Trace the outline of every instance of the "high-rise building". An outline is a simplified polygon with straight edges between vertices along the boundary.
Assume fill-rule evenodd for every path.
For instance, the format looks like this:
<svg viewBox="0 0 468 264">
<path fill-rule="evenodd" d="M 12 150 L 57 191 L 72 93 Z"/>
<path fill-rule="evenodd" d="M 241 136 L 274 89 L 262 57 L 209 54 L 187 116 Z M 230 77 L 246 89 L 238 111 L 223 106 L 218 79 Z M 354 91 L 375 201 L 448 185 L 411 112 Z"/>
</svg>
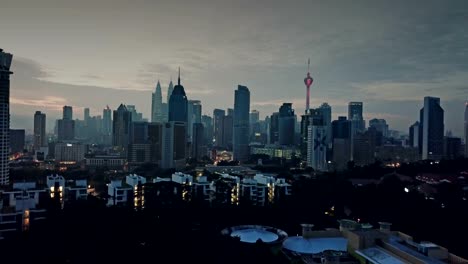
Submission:
<svg viewBox="0 0 468 264">
<path fill-rule="evenodd" d="M 137 111 L 136 106 L 134 105 L 128 105 L 126 106 L 127 110 L 131 113 L 132 118 L 132 122 L 136 122 L 147 121 L 147 120 L 143 118 L 143 114 Z"/>
<path fill-rule="evenodd" d="M 327 161 L 326 156 L 328 146 L 327 145 L 326 137 L 327 131 L 326 126 L 320 125 L 309 125 L 308 127 L 307 158 L 307 165 L 317 171 L 328 171 L 327 165 Z"/>
<path fill-rule="evenodd" d="M 161 86 L 159 80 L 158 81 L 154 93 L 152 93 L 152 102 L 151 109 L 152 107 L 151 116 L 151 122 L 164 122 L 164 114 L 162 102 L 162 93 Z"/>
<path fill-rule="evenodd" d="M 47 145 L 46 130 L 46 114 L 41 112 L 42 111 L 36 111 L 34 115 L 34 119 L 33 144 L 34 150 L 38 150 L 42 147 L 46 147 Z"/>
<path fill-rule="evenodd" d="M 90 119 L 90 109 L 88 108 L 84 108 L 84 117 L 85 125 L 88 126 L 90 125 L 88 124 Z"/>
<path fill-rule="evenodd" d="M 465 140 L 464 138 L 465 150 L 465 157 L 468 158 L 468 102 L 465 103 L 465 108 L 464 125 L 464 134 Z"/>
<path fill-rule="evenodd" d="M 235 91 L 234 110 L 234 117 L 233 122 L 234 126 L 233 135 L 233 159 L 242 162 L 248 160 L 249 156 L 249 124 L 250 102 L 250 91 L 246 86 L 238 85 L 238 89 Z"/>
<path fill-rule="evenodd" d="M 374 127 L 370 127 L 366 132 L 360 133 L 360 132 L 353 136 L 353 160 L 357 166 L 364 166 L 375 162 L 375 153 L 377 142 L 377 136 L 381 134 Z"/>
<path fill-rule="evenodd" d="M 201 123 L 201 118 L 202 106 L 200 101 L 198 100 L 188 100 L 188 105 L 187 109 L 188 117 L 187 123 L 188 121 L 188 138 L 189 142 L 193 142 L 192 139 L 193 124 L 196 123 Z"/>
<path fill-rule="evenodd" d="M 73 111 L 72 106 L 64 106 L 63 109 L 63 115 L 62 119 L 67 120 L 73 120 Z"/>
<path fill-rule="evenodd" d="M 169 104 L 169 122 L 183 122 L 187 123 L 188 121 L 188 103 L 185 91 L 183 86 L 181 85 L 180 80 L 180 68 L 179 71 L 178 84 L 175 86 L 173 91 L 170 97 Z"/>
<path fill-rule="evenodd" d="M 117 147 L 122 150 L 126 150 L 128 146 L 130 138 L 130 132 L 131 128 L 132 118 L 131 112 L 128 111 L 125 105 L 121 104 L 118 109 L 113 111 L 113 146 Z"/>
<path fill-rule="evenodd" d="M 174 88 L 173 84 L 172 79 L 171 80 L 168 87 L 167 94 L 167 104 L 169 104 L 170 100 L 170 98 L 174 89 Z"/>
<path fill-rule="evenodd" d="M 347 120 L 346 116 L 341 116 L 336 120 L 332 121 L 332 138 L 333 154 L 332 158 L 335 169 L 340 170 L 346 168 L 348 162 L 351 160 L 352 156 L 351 139 L 352 141 L 352 126 L 351 121 Z"/>
<path fill-rule="evenodd" d="M 206 151 L 206 147 L 204 143 L 204 128 L 202 123 L 194 123 L 193 126 L 192 133 L 191 154 L 191 158 L 198 160 L 199 160 L 205 155 Z"/>
<path fill-rule="evenodd" d="M 9 104 L 10 100 L 10 76 L 12 73 L 10 70 L 12 59 L 12 54 L 6 53 L 0 48 L 0 185 L 7 185 L 9 182 L 9 159 L 8 152 L 9 146 L 10 112 Z"/>
<path fill-rule="evenodd" d="M 161 157 L 163 136 L 163 129 L 164 123 L 149 123 L 148 126 L 148 140 L 150 145 L 151 151 L 151 162 L 158 163 L 161 161 Z"/>
<path fill-rule="evenodd" d="M 62 119 L 59 119 L 57 123 L 58 129 L 58 140 L 61 141 L 67 141 L 74 140 L 75 138 L 75 121 L 71 118 L 73 118 L 73 111 L 71 106 L 64 106 L 63 109 L 63 115 Z"/>
<path fill-rule="evenodd" d="M 430 97 L 424 97 L 424 107 L 420 111 L 420 128 L 419 146 L 422 160 L 431 159 L 441 159 L 443 155 L 444 124 L 444 111 L 440 105 L 440 98 Z"/>
<path fill-rule="evenodd" d="M 182 168 L 185 164 L 186 156 L 187 158 L 186 149 L 187 142 L 186 139 L 186 122 L 168 122 L 163 125 L 162 142 L 162 154 L 160 167 L 165 169 L 174 168 L 178 169 Z M 175 93 L 176 89 L 175 87 L 174 91 Z"/>
<path fill-rule="evenodd" d="M 132 122 L 131 125 L 130 140 L 129 144 L 143 144 L 148 143 L 148 122 L 144 122 L 140 121 L 138 122 Z"/>
<path fill-rule="evenodd" d="M 252 110 L 250 113 L 250 124 L 254 124 L 259 122 L 259 111 L 257 110 Z"/>
<path fill-rule="evenodd" d="M 280 113 L 276 112 L 271 115 L 269 125 L 269 143 L 272 144 L 278 144 L 279 140 L 279 114 Z"/>
<path fill-rule="evenodd" d="M 419 147 L 419 134 L 420 130 L 419 128 L 420 124 L 417 120 L 413 125 L 410 126 L 409 131 L 409 146 L 417 148 Z"/>
<path fill-rule="evenodd" d="M 279 109 L 279 120 L 278 118 L 279 127 L 278 140 L 280 145 L 294 145 L 295 125 L 294 111 L 292 108 L 292 104 L 290 103 L 283 103 L 283 104 Z"/>
<path fill-rule="evenodd" d="M 326 136 L 327 136 L 326 141 L 328 148 L 331 148 L 332 146 L 332 130 L 331 126 L 332 118 L 332 109 L 330 105 L 328 103 L 324 102 L 317 110 L 320 112 L 323 118 L 323 124 L 326 128 L 327 131 Z"/>
<path fill-rule="evenodd" d="M 324 126 L 324 120 L 323 111 L 322 111 L 318 108 L 316 109 L 309 109 L 309 110 L 306 114 L 301 116 L 300 133 L 300 142 L 301 156 L 305 159 L 307 156 L 308 138 L 309 133 L 308 132 L 308 128 L 310 125 L 317 126 Z"/>
<path fill-rule="evenodd" d="M 224 122 L 225 110 L 219 109 L 214 109 L 213 112 L 213 145 L 217 147 L 225 147 L 224 136 Z"/>
<path fill-rule="evenodd" d="M 383 137 L 388 137 L 388 131 L 389 129 L 385 119 L 379 119 L 375 118 L 370 120 L 369 121 L 369 127 L 373 127 L 374 128 L 378 131 L 381 132 Z"/>
<path fill-rule="evenodd" d="M 10 153 L 14 153 L 23 152 L 23 151 L 25 148 L 25 130 L 23 129 L 10 129 Z"/>
<path fill-rule="evenodd" d="M 228 113 L 227 115 L 223 117 L 223 139 L 224 147 L 228 149 L 228 150 L 232 150 L 233 146 L 233 111 L 229 111 L 233 109 L 228 109 Z"/>
<path fill-rule="evenodd" d="M 365 130 L 365 121 L 363 118 L 363 103 L 361 102 L 350 102 L 348 105 L 348 118 L 352 123 L 352 133 L 355 134 L 359 132 L 364 132 Z"/>
<path fill-rule="evenodd" d="M 84 160 L 88 147 L 87 145 L 79 143 L 71 143 L 59 142 L 55 144 L 54 156 L 56 161 L 72 161 L 79 162 Z"/>
<path fill-rule="evenodd" d="M 204 127 L 204 134 L 205 146 L 211 146 L 213 142 L 213 118 L 207 115 L 203 115 L 202 118 L 202 123 Z"/>
<path fill-rule="evenodd" d="M 460 157 L 462 153 L 461 145 L 461 138 L 449 136 L 445 136 L 447 137 L 444 137 L 444 150 L 443 157 L 446 159 L 455 159 Z"/>
</svg>

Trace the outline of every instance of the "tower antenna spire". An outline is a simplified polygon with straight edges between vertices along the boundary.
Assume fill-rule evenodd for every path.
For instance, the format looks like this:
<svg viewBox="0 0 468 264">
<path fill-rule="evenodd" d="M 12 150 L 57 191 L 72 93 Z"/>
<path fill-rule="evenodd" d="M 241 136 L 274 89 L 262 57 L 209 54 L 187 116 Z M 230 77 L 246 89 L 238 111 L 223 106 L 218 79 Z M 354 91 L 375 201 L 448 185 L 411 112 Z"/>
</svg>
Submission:
<svg viewBox="0 0 468 264">
<path fill-rule="evenodd" d="M 308 73 L 310 73 L 310 57 L 308 60 Z"/>
<path fill-rule="evenodd" d="M 178 85 L 180 85 L 180 66 L 178 69 Z"/>
</svg>

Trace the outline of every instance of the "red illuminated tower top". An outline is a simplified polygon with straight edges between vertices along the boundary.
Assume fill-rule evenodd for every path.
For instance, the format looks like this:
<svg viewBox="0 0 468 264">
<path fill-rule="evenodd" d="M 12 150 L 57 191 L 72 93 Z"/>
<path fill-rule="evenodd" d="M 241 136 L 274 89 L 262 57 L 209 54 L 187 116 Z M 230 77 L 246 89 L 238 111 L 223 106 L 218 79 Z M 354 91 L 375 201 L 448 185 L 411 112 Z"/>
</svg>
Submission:
<svg viewBox="0 0 468 264">
<path fill-rule="evenodd" d="M 306 86 L 306 110 L 305 108 L 306 115 L 309 111 L 310 107 L 310 86 L 311 86 L 313 82 L 313 78 L 310 75 L 310 57 L 308 60 L 308 70 L 306 78 L 305 77 L 304 82 Z"/>
</svg>

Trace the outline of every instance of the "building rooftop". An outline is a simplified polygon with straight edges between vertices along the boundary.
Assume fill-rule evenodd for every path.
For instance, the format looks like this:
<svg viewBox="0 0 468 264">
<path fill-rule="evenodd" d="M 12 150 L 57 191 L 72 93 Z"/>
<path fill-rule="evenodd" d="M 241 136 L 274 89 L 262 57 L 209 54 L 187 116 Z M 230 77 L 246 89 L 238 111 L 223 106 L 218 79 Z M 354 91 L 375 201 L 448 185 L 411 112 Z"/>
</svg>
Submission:
<svg viewBox="0 0 468 264">
<path fill-rule="evenodd" d="M 383 250 L 378 247 L 373 247 L 361 250 L 357 250 L 356 253 L 361 256 L 367 260 L 371 263 L 376 264 L 403 264 L 406 262 L 403 262 L 394 256 Z"/>
</svg>

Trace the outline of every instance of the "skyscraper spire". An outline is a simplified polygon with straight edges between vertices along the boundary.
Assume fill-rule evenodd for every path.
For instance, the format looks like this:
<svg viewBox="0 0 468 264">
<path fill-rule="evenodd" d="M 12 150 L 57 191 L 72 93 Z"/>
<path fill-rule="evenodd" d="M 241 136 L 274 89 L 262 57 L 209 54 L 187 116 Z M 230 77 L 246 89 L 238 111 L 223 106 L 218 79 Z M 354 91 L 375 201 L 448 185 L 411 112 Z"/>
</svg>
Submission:
<svg viewBox="0 0 468 264">
<path fill-rule="evenodd" d="M 179 69 L 178 72 L 178 85 L 180 85 L 180 67 L 177 69 Z"/>
</svg>

